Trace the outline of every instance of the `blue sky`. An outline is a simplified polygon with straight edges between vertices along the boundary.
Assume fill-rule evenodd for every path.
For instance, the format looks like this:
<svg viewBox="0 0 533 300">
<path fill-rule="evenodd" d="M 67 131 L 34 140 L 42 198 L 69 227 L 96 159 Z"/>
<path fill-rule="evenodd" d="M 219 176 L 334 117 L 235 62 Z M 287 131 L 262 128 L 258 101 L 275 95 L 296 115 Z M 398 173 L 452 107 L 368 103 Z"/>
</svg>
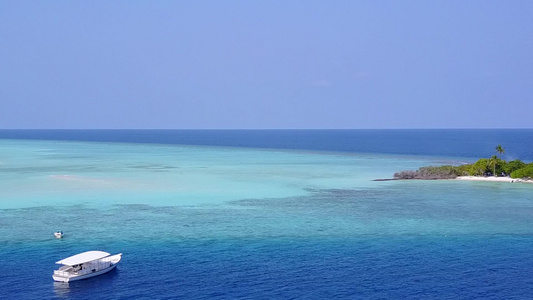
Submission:
<svg viewBox="0 0 533 300">
<path fill-rule="evenodd" d="M 0 4 L 0 128 L 165 128 L 188 129 L 218 128 L 222 129 L 315 128 L 533 128 L 533 1 L 208 1 L 18 1 L 2 0 Z"/>
</svg>

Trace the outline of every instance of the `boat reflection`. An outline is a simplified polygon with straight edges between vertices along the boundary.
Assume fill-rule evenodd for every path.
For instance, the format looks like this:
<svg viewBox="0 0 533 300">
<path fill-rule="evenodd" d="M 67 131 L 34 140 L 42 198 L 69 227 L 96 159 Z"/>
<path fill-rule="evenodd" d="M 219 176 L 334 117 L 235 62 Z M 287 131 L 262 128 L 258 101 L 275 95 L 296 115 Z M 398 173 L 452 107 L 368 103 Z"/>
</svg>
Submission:
<svg viewBox="0 0 533 300">
<path fill-rule="evenodd" d="M 66 298 L 69 296 L 70 290 L 69 283 L 63 282 L 58 282 L 54 281 L 53 283 L 54 287 L 54 291 L 55 295 L 59 298 Z"/>
</svg>

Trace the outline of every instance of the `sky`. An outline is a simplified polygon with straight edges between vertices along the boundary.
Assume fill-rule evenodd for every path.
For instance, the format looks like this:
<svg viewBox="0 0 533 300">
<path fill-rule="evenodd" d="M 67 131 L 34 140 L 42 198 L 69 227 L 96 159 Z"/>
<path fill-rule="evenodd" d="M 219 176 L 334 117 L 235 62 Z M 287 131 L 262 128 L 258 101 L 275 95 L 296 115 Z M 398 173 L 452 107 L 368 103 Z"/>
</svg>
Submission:
<svg viewBox="0 0 533 300">
<path fill-rule="evenodd" d="M 372 129 L 429 128 L 533 128 L 533 1 L 474 0 L 396 1 L 315 1 L 311 0 L 229 1 L 48 1 L 1 0 L 0 5 L 0 129 Z"/>
</svg>

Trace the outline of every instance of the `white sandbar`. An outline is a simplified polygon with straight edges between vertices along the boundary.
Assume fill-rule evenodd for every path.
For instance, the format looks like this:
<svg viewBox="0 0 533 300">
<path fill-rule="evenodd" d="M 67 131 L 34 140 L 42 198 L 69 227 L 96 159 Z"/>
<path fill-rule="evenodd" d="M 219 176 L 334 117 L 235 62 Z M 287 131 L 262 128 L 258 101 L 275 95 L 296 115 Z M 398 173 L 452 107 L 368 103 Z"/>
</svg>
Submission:
<svg viewBox="0 0 533 300">
<path fill-rule="evenodd" d="M 455 179 L 459 180 L 480 181 L 505 182 L 518 182 L 533 183 L 533 181 L 529 180 L 520 179 L 516 179 L 509 177 L 495 177 L 491 176 L 491 177 L 471 176 L 460 176 Z"/>
</svg>

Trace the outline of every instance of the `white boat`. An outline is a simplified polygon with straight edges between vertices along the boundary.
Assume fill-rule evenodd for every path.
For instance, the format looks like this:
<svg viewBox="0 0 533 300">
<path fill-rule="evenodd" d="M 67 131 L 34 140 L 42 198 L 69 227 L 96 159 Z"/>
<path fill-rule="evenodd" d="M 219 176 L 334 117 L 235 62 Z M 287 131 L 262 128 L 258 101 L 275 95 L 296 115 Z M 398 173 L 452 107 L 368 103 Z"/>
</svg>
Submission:
<svg viewBox="0 0 533 300">
<path fill-rule="evenodd" d="M 59 239 L 60 238 L 64 237 L 63 236 L 63 232 L 61 231 L 56 231 L 58 232 L 54 232 L 54 236 Z"/>
<path fill-rule="evenodd" d="M 55 263 L 64 265 L 54 272 L 53 277 L 54 281 L 67 282 L 84 279 L 104 274 L 114 269 L 119 262 L 120 262 L 122 253 L 112 255 L 109 253 L 101 251 L 88 251 L 64 259 Z"/>
</svg>

